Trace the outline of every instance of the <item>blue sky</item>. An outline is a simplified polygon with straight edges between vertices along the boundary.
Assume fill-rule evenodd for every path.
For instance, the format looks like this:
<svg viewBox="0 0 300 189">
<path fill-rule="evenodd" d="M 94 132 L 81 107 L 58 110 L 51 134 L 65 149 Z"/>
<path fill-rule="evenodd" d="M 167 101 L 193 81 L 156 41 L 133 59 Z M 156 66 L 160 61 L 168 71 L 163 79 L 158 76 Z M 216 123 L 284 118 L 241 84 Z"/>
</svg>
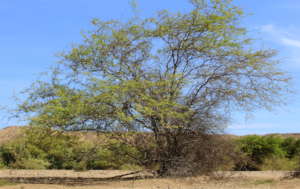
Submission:
<svg viewBox="0 0 300 189">
<path fill-rule="evenodd" d="M 128 0 L 112 0 L 108 1 L 90 0 L 30 0 L 26 1 L 12 0 L 0 0 L 0 7 L 0 88 L 0 105 L 13 107 L 15 103 L 13 96 L 18 94 L 21 90 L 29 86 L 42 72 L 46 72 L 49 67 L 59 60 L 55 54 L 64 50 L 68 50 L 72 44 L 80 42 L 82 38 L 80 32 L 91 29 L 90 21 L 92 18 L 109 19 L 125 19 L 131 16 L 131 10 Z M 300 89 L 300 11 L 300 0 L 234 0 L 235 4 L 243 8 L 248 16 L 242 19 L 242 25 L 248 28 L 250 35 L 257 39 L 257 45 L 264 47 L 277 49 L 280 53 L 278 57 L 282 62 L 282 67 L 290 73 L 294 78 L 293 84 L 296 92 Z M 259 134 L 281 132 L 287 133 L 292 132 L 300 132 L 300 93 L 297 93 L 289 99 L 287 106 L 275 109 L 273 112 L 261 111 L 254 112 L 250 115 L 245 115 L 237 112 L 233 114 L 233 122 L 226 131 L 235 134 L 247 134 L 254 133 Z M 150 16 L 158 10 L 165 9 L 172 11 L 186 11 L 191 8 L 187 0 L 137 0 L 141 16 Z M 8 120 L 6 113 L 0 112 L 0 127 L 23 124 L 14 120 Z"/>
</svg>

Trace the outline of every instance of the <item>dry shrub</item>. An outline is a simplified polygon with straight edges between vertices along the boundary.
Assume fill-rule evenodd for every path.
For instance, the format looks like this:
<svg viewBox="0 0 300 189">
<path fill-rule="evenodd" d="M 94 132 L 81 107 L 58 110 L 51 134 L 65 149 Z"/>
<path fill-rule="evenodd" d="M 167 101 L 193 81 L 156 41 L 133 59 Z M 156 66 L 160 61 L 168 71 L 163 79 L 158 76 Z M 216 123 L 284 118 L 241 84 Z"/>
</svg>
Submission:
<svg viewBox="0 0 300 189">
<path fill-rule="evenodd" d="M 113 138 L 131 147 L 135 150 L 127 151 L 125 155 L 132 158 L 136 164 L 146 169 L 157 173 L 162 176 L 183 176 L 208 175 L 214 172 L 214 176 L 223 177 L 220 173 L 216 174 L 216 171 L 232 171 L 237 162 L 241 161 L 241 156 L 236 149 L 235 145 L 231 139 L 223 135 L 209 134 L 201 134 L 193 132 L 194 133 L 181 133 L 171 137 L 174 140 L 167 140 L 167 137 L 161 137 L 162 141 L 159 146 L 154 135 L 151 133 L 113 133 Z"/>
<path fill-rule="evenodd" d="M 176 138 L 181 145 L 178 146 L 178 150 L 176 155 L 175 153 L 167 159 L 164 166 L 168 166 L 164 175 L 173 176 L 192 176 L 197 175 L 210 174 L 220 170 L 232 170 L 236 161 L 239 159 L 239 155 L 235 150 L 234 144 L 229 140 L 220 135 L 202 134 L 189 134 Z"/>
</svg>

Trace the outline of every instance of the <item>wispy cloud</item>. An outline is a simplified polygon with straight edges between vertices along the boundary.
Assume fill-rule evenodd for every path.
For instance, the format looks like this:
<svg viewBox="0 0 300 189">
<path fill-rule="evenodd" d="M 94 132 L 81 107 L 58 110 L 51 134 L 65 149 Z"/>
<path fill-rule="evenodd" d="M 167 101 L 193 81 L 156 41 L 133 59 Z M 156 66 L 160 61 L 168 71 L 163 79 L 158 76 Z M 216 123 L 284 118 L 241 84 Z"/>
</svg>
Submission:
<svg viewBox="0 0 300 189">
<path fill-rule="evenodd" d="M 271 24 L 267 24 L 269 25 L 264 25 L 261 27 L 261 31 L 269 35 L 276 41 L 282 44 L 283 45 L 296 48 L 300 48 L 300 39 L 297 39 L 297 37 L 295 37 L 294 33 L 290 31 L 279 28 Z"/>
<path fill-rule="evenodd" d="M 285 60 L 286 64 L 285 65 L 291 68 L 295 68 L 299 71 L 300 61 L 300 30 L 299 28 L 291 27 L 279 27 L 272 24 L 267 24 L 269 25 L 264 25 L 259 28 L 265 38 L 273 43 L 281 46 L 280 49 L 281 55 Z"/>
<path fill-rule="evenodd" d="M 291 46 L 295 47 L 300 48 L 300 40 L 291 39 L 289 38 L 283 37 L 282 36 L 281 41 L 284 45 Z"/>
</svg>

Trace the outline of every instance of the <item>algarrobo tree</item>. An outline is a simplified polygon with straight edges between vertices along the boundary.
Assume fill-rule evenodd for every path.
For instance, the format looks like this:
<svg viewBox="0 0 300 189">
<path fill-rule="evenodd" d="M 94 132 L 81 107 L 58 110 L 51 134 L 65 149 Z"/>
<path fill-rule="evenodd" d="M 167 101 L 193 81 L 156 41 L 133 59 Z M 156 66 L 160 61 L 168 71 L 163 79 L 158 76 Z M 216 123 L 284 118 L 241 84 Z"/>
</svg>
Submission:
<svg viewBox="0 0 300 189">
<path fill-rule="evenodd" d="M 85 35 L 83 43 L 72 48 L 70 52 L 63 54 L 63 62 L 55 69 L 50 82 L 37 82 L 28 92 L 29 98 L 18 107 L 21 112 L 30 113 L 30 120 L 32 125 L 40 125 L 67 130 L 83 130 L 87 129 L 99 131 L 150 131 L 154 134 L 161 174 L 165 174 L 172 165 L 172 160 L 180 157 L 186 144 L 181 144 L 179 138 L 183 136 L 189 137 L 189 133 L 208 133 L 225 124 L 227 113 L 234 109 L 249 111 L 258 108 L 269 108 L 273 105 L 281 102 L 281 97 L 286 91 L 289 78 L 277 67 L 278 62 L 274 57 L 277 53 L 273 50 L 252 48 L 252 41 L 247 36 L 246 30 L 238 25 L 238 21 L 243 14 L 240 9 L 232 5 L 231 0 L 191 0 L 194 9 L 187 13 L 170 13 L 166 11 L 160 11 L 154 18 L 130 20 L 126 23 L 114 20 L 106 22 L 93 20 L 96 29 Z"/>
</svg>

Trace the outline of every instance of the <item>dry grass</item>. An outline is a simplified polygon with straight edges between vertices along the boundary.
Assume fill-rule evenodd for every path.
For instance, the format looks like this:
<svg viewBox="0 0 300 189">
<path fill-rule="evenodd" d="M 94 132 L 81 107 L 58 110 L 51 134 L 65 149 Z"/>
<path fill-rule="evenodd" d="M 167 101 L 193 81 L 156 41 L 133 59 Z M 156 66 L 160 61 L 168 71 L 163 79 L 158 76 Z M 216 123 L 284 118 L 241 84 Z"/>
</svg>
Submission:
<svg viewBox="0 0 300 189">
<path fill-rule="evenodd" d="M 120 181 L 101 182 L 101 184 L 93 185 L 72 186 L 60 185 L 21 184 L 15 185 L 0 186 L 1 189 L 293 189 L 300 188 L 300 179 L 284 179 L 288 172 L 276 171 L 272 172 L 268 171 L 266 172 L 237 172 L 233 174 L 225 173 L 230 176 L 225 179 L 219 180 L 212 180 L 207 177 L 172 178 L 166 179 L 148 179 L 142 180 Z M 45 176 L 78 177 L 76 176 L 85 177 L 109 177 L 124 173 L 124 171 L 92 171 L 84 172 L 62 171 L 31 171 L 18 170 L 14 171 L 0 171 L 0 177 L 8 176 L 4 174 L 9 174 L 16 177 L 21 176 Z"/>
</svg>

